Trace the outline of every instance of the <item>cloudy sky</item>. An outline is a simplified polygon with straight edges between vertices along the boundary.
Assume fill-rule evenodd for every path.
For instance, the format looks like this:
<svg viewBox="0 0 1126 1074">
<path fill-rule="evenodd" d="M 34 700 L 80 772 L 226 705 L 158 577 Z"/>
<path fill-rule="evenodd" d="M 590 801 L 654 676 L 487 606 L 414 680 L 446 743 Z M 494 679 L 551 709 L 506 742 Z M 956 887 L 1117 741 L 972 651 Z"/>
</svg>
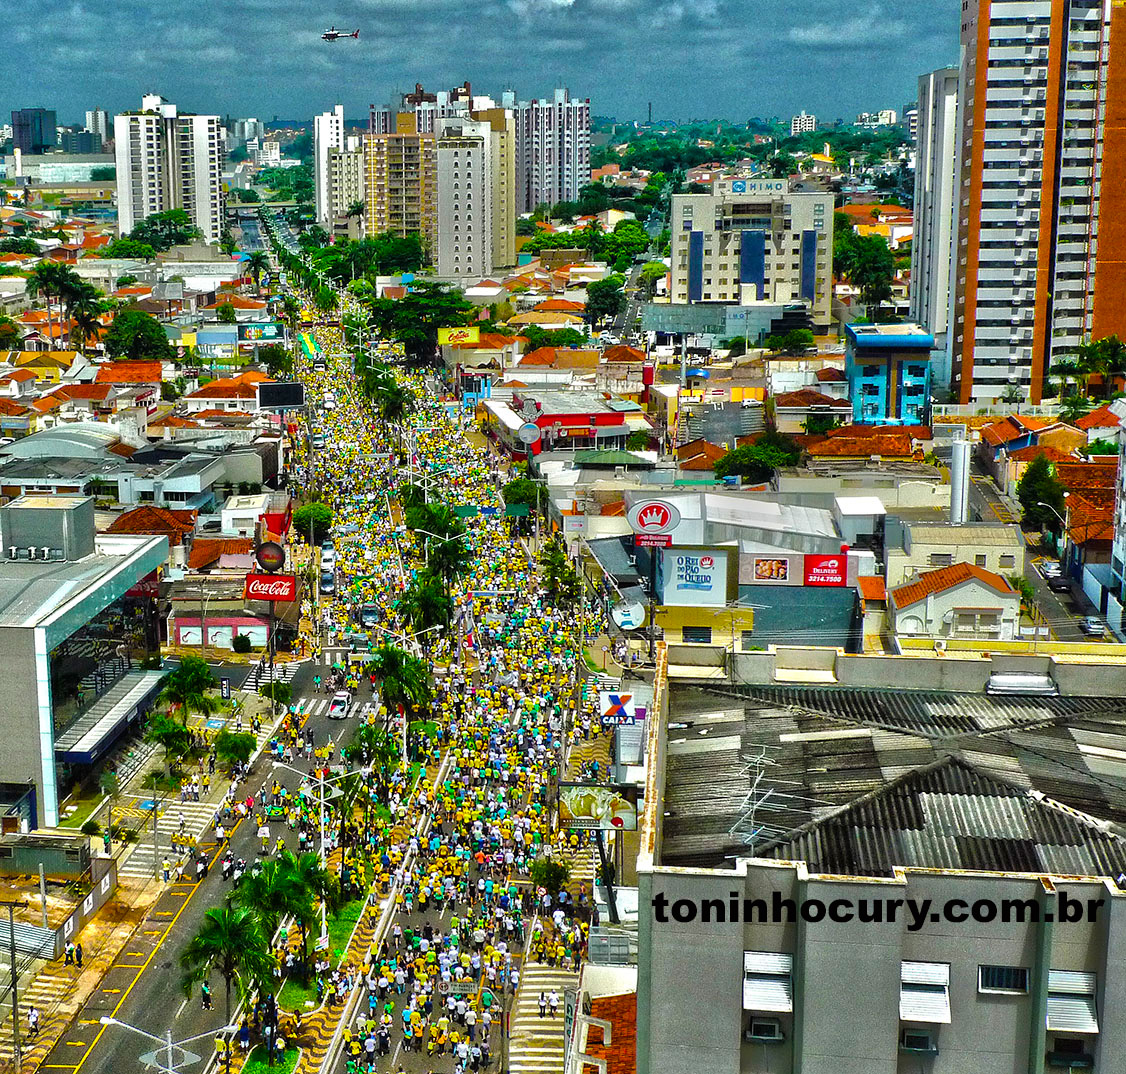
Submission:
<svg viewBox="0 0 1126 1074">
<path fill-rule="evenodd" d="M 7 6 L 4 18 L 9 62 L 0 65 L 0 108 L 55 107 L 61 122 L 73 122 L 94 105 L 115 111 L 137 106 L 141 92 L 159 92 L 186 110 L 302 119 L 342 101 L 350 119 L 420 81 L 431 91 L 470 80 L 476 92 L 497 94 L 510 86 L 522 97 L 541 96 L 563 83 L 577 96 L 590 97 L 595 114 L 641 119 L 650 100 L 656 118 L 787 116 L 803 108 L 830 119 L 913 100 L 918 74 L 957 61 L 959 7 L 953 0 L 632 0 L 280 0 L 39 0 Z M 320 33 L 330 25 L 360 31 L 359 41 L 321 42 Z"/>
</svg>

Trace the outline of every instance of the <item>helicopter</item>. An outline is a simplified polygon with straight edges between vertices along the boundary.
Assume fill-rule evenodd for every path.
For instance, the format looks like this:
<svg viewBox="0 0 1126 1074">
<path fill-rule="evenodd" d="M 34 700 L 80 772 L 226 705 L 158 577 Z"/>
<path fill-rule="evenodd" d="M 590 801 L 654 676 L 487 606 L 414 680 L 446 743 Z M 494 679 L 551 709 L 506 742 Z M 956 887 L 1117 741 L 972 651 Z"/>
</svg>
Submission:
<svg viewBox="0 0 1126 1074">
<path fill-rule="evenodd" d="M 321 34 L 322 40 L 329 41 L 335 41 L 341 38 L 351 38 L 358 39 L 359 33 L 358 29 L 351 32 L 338 30 L 333 26 Z"/>
</svg>

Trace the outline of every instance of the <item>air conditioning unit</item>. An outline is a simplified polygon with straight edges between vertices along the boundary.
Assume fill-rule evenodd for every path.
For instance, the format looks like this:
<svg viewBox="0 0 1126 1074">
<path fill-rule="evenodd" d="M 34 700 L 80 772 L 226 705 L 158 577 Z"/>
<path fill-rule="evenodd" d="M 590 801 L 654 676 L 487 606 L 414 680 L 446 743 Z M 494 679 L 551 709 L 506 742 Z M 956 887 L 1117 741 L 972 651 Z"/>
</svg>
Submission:
<svg viewBox="0 0 1126 1074">
<path fill-rule="evenodd" d="M 939 655 L 946 653 L 947 643 L 944 639 L 939 639 L 934 642 L 934 651 Z"/>
</svg>

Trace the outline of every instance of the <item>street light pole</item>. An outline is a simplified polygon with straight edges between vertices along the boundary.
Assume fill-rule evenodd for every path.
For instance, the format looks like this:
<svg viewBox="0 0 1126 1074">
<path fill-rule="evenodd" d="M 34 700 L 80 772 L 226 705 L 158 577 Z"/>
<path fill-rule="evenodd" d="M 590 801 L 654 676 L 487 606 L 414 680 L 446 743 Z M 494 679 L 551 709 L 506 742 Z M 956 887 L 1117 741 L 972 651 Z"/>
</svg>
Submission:
<svg viewBox="0 0 1126 1074">
<path fill-rule="evenodd" d="M 18 980 L 18 970 L 16 960 L 16 954 L 14 924 L 14 909 L 18 906 L 25 906 L 25 900 L 1 901 L 0 905 L 6 906 L 9 914 L 9 952 L 10 956 L 14 1055 L 17 1072 L 22 1064 L 22 1053 L 19 1029 Z"/>
</svg>

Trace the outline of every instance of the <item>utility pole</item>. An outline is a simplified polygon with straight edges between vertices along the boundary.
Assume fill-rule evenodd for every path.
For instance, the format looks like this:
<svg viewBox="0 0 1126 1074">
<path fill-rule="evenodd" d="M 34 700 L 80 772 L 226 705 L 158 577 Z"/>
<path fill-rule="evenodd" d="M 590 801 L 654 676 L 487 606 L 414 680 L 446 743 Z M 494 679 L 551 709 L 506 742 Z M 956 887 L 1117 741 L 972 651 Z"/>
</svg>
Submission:
<svg viewBox="0 0 1126 1074">
<path fill-rule="evenodd" d="M 26 905 L 22 899 L 13 901 L 0 901 L 0 905 L 6 906 L 9 914 L 9 948 L 11 976 L 13 1037 L 14 1047 L 15 1069 L 19 1070 L 22 1063 L 22 1053 L 19 1024 L 18 983 L 18 971 L 17 967 L 14 925 L 14 908 Z"/>
</svg>

